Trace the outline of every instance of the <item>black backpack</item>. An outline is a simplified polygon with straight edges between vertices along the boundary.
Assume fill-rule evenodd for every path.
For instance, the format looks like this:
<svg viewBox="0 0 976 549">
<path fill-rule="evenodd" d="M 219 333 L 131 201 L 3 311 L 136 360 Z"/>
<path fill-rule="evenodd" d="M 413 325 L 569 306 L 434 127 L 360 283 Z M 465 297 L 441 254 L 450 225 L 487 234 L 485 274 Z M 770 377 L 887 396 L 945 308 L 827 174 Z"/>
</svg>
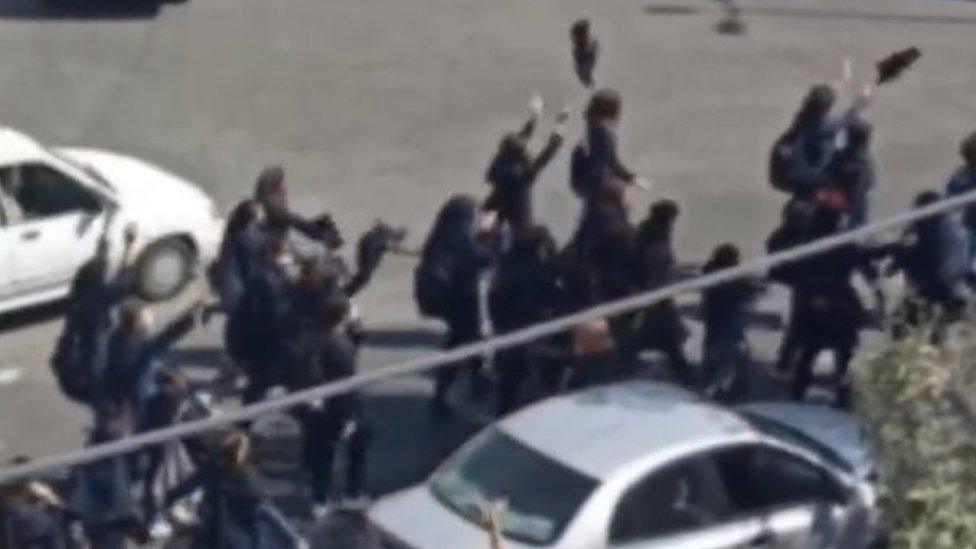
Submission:
<svg viewBox="0 0 976 549">
<path fill-rule="evenodd" d="M 420 312 L 424 317 L 444 319 L 447 309 L 447 302 L 450 295 L 451 279 L 450 270 L 442 266 L 421 263 L 415 271 L 414 284 L 414 296 Z"/>
<path fill-rule="evenodd" d="M 774 142 L 770 154 L 768 166 L 768 176 L 771 186 L 776 190 L 787 193 L 793 193 L 795 189 L 793 182 L 790 176 L 796 146 L 797 136 L 793 131 L 788 131 L 783 134 Z"/>
<path fill-rule="evenodd" d="M 50 364 L 53 373 L 60 389 L 68 398 L 79 403 L 89 403 L 92 397 L 95 383 L 92 370 L 92 363 L 96 359 L 98 342 L 95 335 L 76 329 L 65 329 L 59 337 Z"/>
</svg>

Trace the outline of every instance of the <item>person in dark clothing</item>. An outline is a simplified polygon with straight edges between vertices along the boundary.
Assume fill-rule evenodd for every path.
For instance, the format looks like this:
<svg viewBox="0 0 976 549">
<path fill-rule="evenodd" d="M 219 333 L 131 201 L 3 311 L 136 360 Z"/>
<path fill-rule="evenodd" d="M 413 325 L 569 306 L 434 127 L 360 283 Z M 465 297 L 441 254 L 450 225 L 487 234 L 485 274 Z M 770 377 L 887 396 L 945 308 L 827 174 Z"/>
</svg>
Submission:
<svg viewBox="0 0 976 549">
<path fill-rule="evenodd" d="M 192 548 L 197 549 L 290 549 L 297 546 L 296 538 L 288 525 L 275 513 L 270 513 L 268 504 L 258 489 L 256 473 L 249 464 L 250 443 L 247 437 L 241 433 L 231 433 L 221 443 L 214 456 L 195 473 L 169 492 L 165 499 L 167 508 L 198 490 L 203 489 L 203 497 L 200 507 L 200 525 L 193 537 Z"/>
<path fill-rule="evenodd" d="M 144 532 L 132 497 L 133 475 L 131 455 L 116 455 L 76 467 L 72 472 L 73 490 L 71 502 L 71 508 L 78 517 L 91 546 L 98 549 L 125 549 L 129 540 L 144 540 Z M 131 425 L 126 417 L 104 415 L 99 417 L 90 437 L 89 444 L 93 446 L 118 440 L 131 432 Z"/>
<path fill-rule="evenodd" d="M 842 194 L 849 214 L 847 228 L 855 228 L 866 224 L 870 209 L 869 198 L 875 186 L 875 173 L 874 164 L 870 151 L 872 128 L 865 120 L 855 120 L 846 126 L 846 144 L 835 155 L 828 170 L 828 178 L 833 186 Z"/>
<path fill-rule="evenodd" d="M 95 255 L 79 269 L 72 281 L 63 331 L 59 337 L 51 363 L 60 387 L 69 398 L 91 405 L 101 400 L 98 390 L 98 380 L 102 377 L 105 366 L 108 337 L 112 329 L 112 313 L 117 304 L 132 292 L 132 274 L 128 267 L 136 234 L 135 226 L 129 226 L 124 232 L 124 244 L 120 266 L 115 276 L 111 275 L 109 256 L 110 246 L 106 234 L 100 239 Z M 110 218 L 106 223 L 106 233 L 111 222 Z"/>
<path fill-rule="evenodd" d="M 489 313 L 495 333 L 502 334 L 517 330 L 551 317 L 555 304 L 557 279 L 553 262 L 556 252 L 556 242 L 544 225 L 525 228 L 515 234 L 510 249 L 500 257 L 489 293 Z M 529 345 L 519 345 L 499 352 L 496 356 L 496 371 L 499 379 L 496 388 L 496 414 L 501 416 L 515 409 L 523 382 L 530 374 Z"/>
<path fill-rule="evenodd" d="M 106 399 L 104 413 L 129 418 L 131 428 L 146 403 L 151 391 L 154 378 L 159 369 L 162 357 L 177 342 L 194 328 L 203 318 L 206 304 L 198 300 L 161 330 L 153 334 L 153 322 L 148 306 L 138 301 L 134 300 L 123 304 L 120 311 L 118 327 L 114 330 L 109 340 L 106 371 L 101 383 Z"/>
<path fill-rule="evenodd" d="M 248 281 L 251 277 L 251 270 L 258 262 L 256 257 L 261 251 L 255 249 L 255 235 L 264 221 L 264 208 L 257 200 L 245 200 L 235 207 L 227 222 L 218 255 L 208 272 L 208 276 L 211 287 L 219 297 L 222 310 L 229 314 L 233 313 L 240 301 Z"/>
<path fill-rule="evenodd" d="M 874 257 L 872 251 L 855 244 L 838 247 L 797 262 L 797 277 L 795 281 L 795 339 L 799 354 L 791 395 L 797 400 L 803 399 L 811 382 L 815 359 L 824 350 L 831 350 L 835 359 L 836 405 L 843 407 L 849 404 L 850 390 L 846 377 L 849 363 L 859 342 L 859 332 L 864 326 L 866 314 L 859 296 L 852 283 L 853 274 L 859 270 L 870 283 L 878 278 L 872 264 Z M 836 233 L 843 225 L 843 215 L 830 207 L 818 206 L 814 214 L 812 225 L 812 239 L 824 238 Z"/>
<path fill-rule="evenodd" d="M 336 456 L 340 448 L 348 452 L 343 502 L 352 506 L 361 505 L 365 499 L 366 479 L 366 454 L 372 431 L 364 420 L 358 393 L 350 392 L 297 409 L 295 414 L 302 426 L 304 462 L 311 474 L 313 511 L 317 518 L 325 516 L 332 507 L 330 499 L 334 492 L 333 469 Z M 342 379 L 355 374 L 358 346 L 348 327 L 350 310 L 348 298 L 340 291 L 336 283 L 322 282 L 315 295 L 309 295 L 304 307 L 301 334 L 293 350 L 294 361 L 291 366 L 289 389 L 298 390 Z"/>
<path fill-rule="evenodd" d="M 415 297 L 422 313 L 441 319 L 447 324 L 448 331 L 444 346 L 447 350 L 482 338 L 479 302 L 479 279 L 494 259 L 492 251 L 480 234 L 477 204 L 473 198 L 460 195 L 451 198 L 441 209 L 423 248 L 420 262 L 415 273 Z M 449 412 L 446 402 L 447 393 L 456 375 L 456 366 L 437 370 L 432 410 L 441 416 Z M 467 363 L 474 381 L 480 374 L 480 360 L 472 359 Z M 476 382 L 471 387 L 479 388 Z"/>
<path fill-rule="evenodd" d="M 534 155 L 529 152 L 528 145 L 537 123 L 537 117 L 534 113 L 518 133 L 505 134 L 486 173 L 486 179 L 492 186 L 492 191 L 483 206 L 484 210 L 497 212 L 499 224 L 508 223 L 515 231 L 522 227 L 527 227 L 533 220 L 531 190 L 538 176 L 558 151 L 563 141 L 564 127 L 569 114 L 564 111 L 557 116 L 554 128 L 546 144 L 538 154 Z"/>
<path fill-rule="evenodd" d="M 677 263 L 673 246 L 673 228 L 680 211 L 677 204 L 670 200 L 661 200 L 652 204 L 647 218 L 638 226 L 635 247 L 636 264 L 632 272 L 636 277 L 637 288 L 641 291 L 652 291 L 674 282 Z M 688 336 L 688 331 L 684 326 L 676 305 L 671 298 L 645 308 L 637 316 L 635 333 L 626 345 L 628 352 L 635 353 L 648 349 L 659 350 L 666 355 L 672 368 L 679 379 L 684 382 L 690 382 L 693 373 L 684 352 L 684 344 Z"/>
<path fill-rule="evenodd" d="M 812 237 L 812 226 L 813 216 L 816 206 L 812 201 L 794 197 L 784 206 L 781 225 L 773 231 L 766 243 L 767 253 L 779 252 L 808 242 Z M 800 273 L 796 262 L 778 266 L 770 270 L 769 275 L 772 280 L 789 288 L 790 292 L 789 316 L 786 321 L 786 329 L 777 354 L 776 371 L 785 372 L 791 369 L 797 359 L 795 335 L 796 317 L 796 282 Z"/>
<path fill-rule="evenodd" d="M 703 305 L 705 333 L 702 351 L 704 373 L 708 383 L 706 391 L 710 396 L 724 400 L 733 399 L 742 395 L 750 360 L 746 332 L 748 311 L 760 291 L 757 281 L 749 279 L 739 279 L 708 288 L 703 293 Z M 703 268 L 702 274 L 706 275 L 737 266 L 740 262 L 740 251 L 730 243 L 717 246 Z"/>
<path fill-rule="evenodd" d="M 188 381 L 174 370 L 162 369 L 156 374 L 154 382 L 156 390 L 147 400 L 138 418 L 136 429 L 136 433 L 143 433 L 172 426 L 177 420 L 189 393 Z M 143 519 L 148 523 L 153 522 L 159 509 L 156 487 L 157 478 L 166 455 L 166 445 L 155 445 L 146 448 L 141 473 L 142 487 Z"/>
<path fill-rule="evenodd" d="M 967 303 L 968 294 L 965 283 L 969 270 L 968 254 L 970 234 L 957 213 L 948 213 L 916 221 L 905 233 L 893 250 L 893 260 L 887 274 L 893 274 L 898 271 L 904 272 L 912 294 L 906 301 L 906 320 L 911 324 L 920 323 L 922 314 L 914 302 L 918 298 L 930 308 L 939 309 L 931 312 L 938 320 L 937 325 L 944 325 L 960 317 Z M 923 207 L 936 202 L 942 197 L 932 190 L 919 194 L 915 201 L 915 207 Z"/>
<path fill-rule="evenodd" d="M 622 101 L 619 93 L 611 89 L 603 89 L 596 92 L 592 97 L 585 113 L 586 131 L 584 139 L 575 147 L 572 155 L 570 172 L 571 186 L 575 193 L 585 200 L 598 195 L 604 186 L 616 186 L 620 187 L 632 184 L 645 188 L 649 188 L 649 183 L 646 179 L 639 177 L 622 163 L 618 155 L 617 130 L 621 115 Z"/>
<path fill-rule="evenodd" d="M 572 26 L 570 32 L 574 70 L 581 83 L 587 88 L 592 88 L 594 84 L 594 79 L 593 75 L 599 52 L 599 45 L 592 33 L 590 21 L 586 19 L 582 19 L 575 22 Z"/>
<path fill-rule="evenodd" d="M 62 501 L 47 484 L 35 481 L 22 481 L 0 488 L 0 549 L 68 549 L 69 540 L 66 510 Z"/>
<path fill-rule="evenodd" d="M 951 196 L 957 196 L 976 189 L 976 132 L 973 132 L 962 141 L 959 152 L 964 163 L 952 174 L 946 186 L 946 195 Z M 963 217 L 964 223 L 970 234 L 969 262 L 971 271 L 976 260 L 976 206 L 969 206 L 964 211 Z"/>
<path fill-rule="evenodd" d="M 588 270 L 593 282 L 596 301 L 605 301 L 623 297 L 631 293 L 635 288 L 632 265 L 632 254 L 634 245 L 635 231 L 629 219 L 622 188 L 615 186 L 605 186 L 586 202 L 580 222 L 566 251 L 580 266 Z"/>
<path fill-rule="evenodd" d="M 247 283 L 239 305 L 229 317 L 225 331 L 225 340 L 228 353 L 247 375 L 249 381 L 243 396 L 244 403 L 252 403 L 262 399 L 270 388 L 280 383 L 285 344 L 289 335 L 294 333 L 295 303 L 296 297 L 294 287 L 299 275 L 299 268 L 282 232 L 276 233 L 273 238 L 265 242 L 260 263 L 256 265 Z"/>
<path fill-rule="evenodd" d="M 773 147 L 773 152 L 770 158 L 770 180 L 774 187 L 803 198 L 811 198 L 825 182 L 825 177 L 834 158 L 838 128 L 830 119 L 830 113 L 836 100 L 836 93 L 831 86 L 819 85 L 812 88 L 804 99 L 801 108 L 784 134 L 779 137 Z"/>
</svg>

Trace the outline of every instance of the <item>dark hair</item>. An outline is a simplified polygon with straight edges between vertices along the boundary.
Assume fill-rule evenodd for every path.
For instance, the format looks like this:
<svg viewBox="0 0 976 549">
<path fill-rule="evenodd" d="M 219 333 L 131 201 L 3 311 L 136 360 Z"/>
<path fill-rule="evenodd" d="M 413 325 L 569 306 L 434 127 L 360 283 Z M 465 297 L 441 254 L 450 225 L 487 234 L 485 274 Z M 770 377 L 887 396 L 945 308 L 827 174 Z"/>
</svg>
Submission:
<svg viewBox="0 0 976 549">
<path fill-rule="evenodd" d="M 262 203 L 266 197 L 279 191 L 283 188 L 284 180 L 284 168 L 280 165 L 273 165 L 264 168 L 260 174 L 255 185 L 254 198 Z"/>
<path fill-rule="evenodd" d="M 960 154 L 968 165 L 976 166 L 976 130 L 974 132 L 968 135 L 962 142 L 960 146 Z"/>
<path fill-rule="evenodd" d="M 570 32 L 571 38 L 575 41 L 583 41 L 588 37 L 590 30 L 590 23 L 588 19 L 579 19 L 572 24 Z"/>
<path fill-rule="evenodd" d="M 914 206 L 917 208 L 932 204 L 940 200 L 941 196 L 937 191 L 928 190 L 922 192 L 917 195 L 914 201 Z"/>
<path fill-rule="evenodd" d="M 441 208 L 438 214 L 433 227 L 424 245 L 422 253 L 424 260 L 429 259 L 440 250 L 442 245 L 449 242 L 456 242 L 470 239 L 477 213 L 477 201 L 471 196 L 460 194 L 451 197 Z"/>
<path fill-rule="evenodd" d="M 794 130 L 798 126 L 811 121 L 820 120 L 827 116 L 833 106 L 836 99 L 836 92 L 830 85 L 816 85 L 810 89 L 804 99 L 800 109 L 794 120 Z"/>
<path fill-rule="evenodd" d="M 622 107 L 622 99 L 620 95 L 616 90 L 609 88 L 604 88 L 594 93 L 590 100 L 585 113 L 585 118 L 590 121 L 609 120 L 615 120 L 619 118 Z"/>
<path fill-rule="evenodd" d="M 735 266 L 739 264 L 741 260 L 741 255 L 739 250 L 735 245 L 728 243 L 723 243 L 714 249 L 709 259 L 704 266 L 703 272 L 708 273 Z"/>
</svg>

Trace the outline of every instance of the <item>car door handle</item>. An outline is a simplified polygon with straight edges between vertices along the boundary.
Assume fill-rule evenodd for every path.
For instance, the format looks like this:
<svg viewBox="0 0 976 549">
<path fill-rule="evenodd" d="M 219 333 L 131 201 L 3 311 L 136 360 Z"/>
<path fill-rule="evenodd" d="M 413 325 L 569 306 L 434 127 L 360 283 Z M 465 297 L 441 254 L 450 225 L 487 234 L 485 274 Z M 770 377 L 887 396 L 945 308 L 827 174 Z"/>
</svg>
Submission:
<svg viewBox="0 0 976 549">
<path fill-rule="evenodd" d="M 774 534 L 770 530 L 765 530 L 754 537 L 749 543 L 749 547 L 763 547 L 772 544 L 775 538 Z"/>
<path fill-rule="evenodd" d="M 31 229 L 21 233 L 21 240 L 34 240 L 40 236 L 40 231 L 35 229 Z"/>
</svg>

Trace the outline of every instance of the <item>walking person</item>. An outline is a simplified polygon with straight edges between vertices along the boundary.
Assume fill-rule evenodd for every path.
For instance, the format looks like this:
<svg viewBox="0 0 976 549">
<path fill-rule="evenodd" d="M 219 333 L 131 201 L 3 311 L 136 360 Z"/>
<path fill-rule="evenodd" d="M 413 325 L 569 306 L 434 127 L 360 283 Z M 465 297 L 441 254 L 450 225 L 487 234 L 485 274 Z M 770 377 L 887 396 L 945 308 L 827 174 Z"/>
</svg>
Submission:
<svg viewBox="0 0 976 549">
<path fill-rule="evenodd" d="M 493 252 L 481 237 L 477 204 L 472 197 L 458 195 L 450 199 L 441 209 L 422 251 L 420 263 L 415 272 L 415 297 L 420 310 L 424 315 L 444 320 L 448 330 L 444 348 L 449 349 L 481 339 L 481 322 L 479 300 L 479 279 L 492 263 Z M 448 415 L 447 393 L 457 373 L 455 366 L 437 370 L 432 410 L 438 416 Z M 483 386 L 480 358 L 466 361 L 466 367 L 472 378 L 472 387 L 479 391 Z"/>
</svg>

